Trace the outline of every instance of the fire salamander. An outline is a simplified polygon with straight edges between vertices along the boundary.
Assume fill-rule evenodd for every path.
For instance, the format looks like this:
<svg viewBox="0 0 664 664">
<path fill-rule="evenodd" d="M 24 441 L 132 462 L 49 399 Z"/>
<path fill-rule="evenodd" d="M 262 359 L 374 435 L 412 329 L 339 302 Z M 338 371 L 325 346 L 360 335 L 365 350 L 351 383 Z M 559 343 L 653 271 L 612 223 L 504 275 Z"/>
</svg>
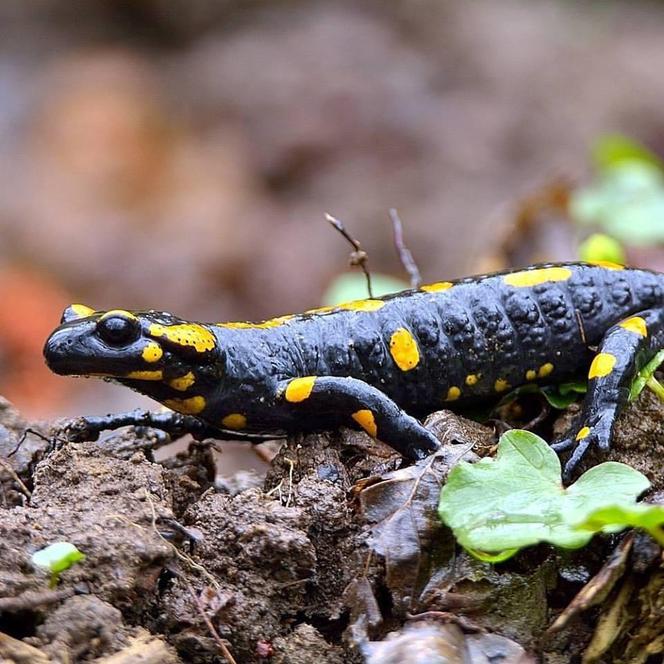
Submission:
<svg viewBox="0 0 664 664">
<path fill-rule="evenodd" d="M 239 437 L 250 434 L 318 430 L 340 424 L 358 426 L 410 459 L 420 459 L 439 448 L 439 441 L 416 419 L 430 412 L 494 396 L 524 384 L 561 382 L 587 372 L 589 386 L 581 417 L 570 437 L 554 445 L 556 451 L 574 450 L 565 468 L 568 475 L 591 445 L 607 451 L 617 415 L 626 404 L 634 374 L 664 346 L 664 275 L 613 264 L 568 263 L 539 265 L 523 269 L 435 283 L 385 297 L 360 300 L 260 322 L 193 323 L 163 312 L 97 311 L 79 304 L 66 308 L 61 325 L 48 338 L 44 351 L 49 367 L 58 374 L 108 377 L 155 399 L 171 409 Z"/>
</svg>

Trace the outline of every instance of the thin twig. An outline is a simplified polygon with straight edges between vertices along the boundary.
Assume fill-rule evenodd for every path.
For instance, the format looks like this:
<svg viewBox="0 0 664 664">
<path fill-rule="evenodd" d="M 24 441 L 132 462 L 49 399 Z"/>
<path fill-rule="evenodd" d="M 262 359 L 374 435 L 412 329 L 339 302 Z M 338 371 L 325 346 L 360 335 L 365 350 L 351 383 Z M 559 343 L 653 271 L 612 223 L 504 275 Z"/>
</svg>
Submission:
<svg viewBox="0 0 664 664">
<path fill-rule="evenodd" d="M 579 328 L 582 341 L 585 346 L 587 343 L 584 326 L 580 311 L 575 308 L 574 310 L 577 321 Z"/>
<path fill-rule="evenodd" d="M 532 419 L 521 427 L 524 430 L 531 431 L 542 422 L 546 419 L 550 412 L 550 409 L 548 403 L 545 398 L 540 394 L 540 410 L 538 414 Z"/>
<path fill-rule="evenodd" d="M 326 212 L 325 218 L 351 245 L 355 249 L 351 252 L 349 262 L 351 266 L 359 266 L 362 270 L 366 279 L 369 298 L 374 298 L 373 293 L 370 273 L 367 267 L 368 255 L 362 248 L 359 242 L 350 235 L 341 221 Z"/>
<path fill-rule="evenodd" d="M 413 257 L 411 252 L 405 244 L 403 238 L 403 225 L 396 208 L 389 209 L 389 215 L 392 223 L 394 240 L 395 247 L 400 260 L 404 268 L 409 276 L 411 288 L 419 288 L 422 282 L 420 271 Z"/>
<path fill-rule="evenodd" d="M 23 482 L 15 471 L 8 462 L 3 459 L 0 459 L 0 466 L 5 469 L 12 478 L 16 483 L 21 491 L 27 498 L 29 501 L 31 498 L 31 493 L 27 487 Z"/>
<path fill-rule="evenodd" d="M 285 460 L 289 465 L 289 486 L 288 495 L 286 503 L 286 507 L 290 506 L 293 490 L 293 482 L 294 464 L 292 460 L 286 457 Z"/>
<path fill-rule="evenodd" d="M 229 664 L 237 664 L 237 663 L 223 640 L 207 615 L 200 599 L 187 579 L 183 577 L 181 577 L 185 584 L 189 593 L 194 601 L 197 610 L 204 621 L 211 635 L 218 646 L 223 656 Z"/>
<path fill-rule="evenodd" d="M 221 591 L 219 583 L 214 577 L 204 566 L 197 563 L 189 556 L 181 551 L 164 537 L 156 527 L 157 517 L 155 506 L 149 491 L 145 488 L 145 493 L 146 499 L 150 507 L 152 515 L 151 524 L 154 533 L 165 543 L 172 549 L 177 558 L 185 562 L 192 568 L 198 571 L 214 586 L 217 591 Z M 128 522 L 141 529 L 143 527 L 130 521 Z M 118 518 L 125 519 L 125 518 L 118 514 Z"/>
<path fill-rule="evenodd" d="M 6 457 L 9 458 L 16 454 L 25 441 L 29 433 L 34 435 L 46 442 L 51 443 L 52 439 L 46 436 L 40 432 L 29 427 L 24 429 L 15 447 Z"/>
</svg>

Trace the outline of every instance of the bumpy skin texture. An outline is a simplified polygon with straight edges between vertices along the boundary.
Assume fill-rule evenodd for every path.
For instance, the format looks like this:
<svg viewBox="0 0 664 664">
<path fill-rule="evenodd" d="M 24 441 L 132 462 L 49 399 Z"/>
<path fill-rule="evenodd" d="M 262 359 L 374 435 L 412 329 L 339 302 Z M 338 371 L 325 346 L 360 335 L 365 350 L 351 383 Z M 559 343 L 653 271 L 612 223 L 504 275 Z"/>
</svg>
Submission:
<svg viewBox="0 0 664 664">
<path fill-rule="evenodd" d="M 438 447 L 436 439 L 414 418 L 433 411 L 491 397 L 528 382 L 552 383 L 584 375 L 598 346 L 601 352 L 590 373 L 590 389 L 579 428 L 578 449 L 594 444 L 607 448 L 617 412 L 625 405 L 633 376 L 664 344 L 664 275 L 613 265 L 570 263 L 534 266 L 530 268 L 439 283 L 381 298 L 366 300 L 257 323 L 195 324 L 158 312 L 97 312 L 77 304 L 65 311 L 64 322 L 48 339 L 44 352 L 50 367 L 58 373 L 108 376 L 154 398 L 180 412 L 193 415 L 216 427 L 250 433 L 318 429 L 339 423 L 357 425 L 411 458 L 420 458 Z"/>
</svg>

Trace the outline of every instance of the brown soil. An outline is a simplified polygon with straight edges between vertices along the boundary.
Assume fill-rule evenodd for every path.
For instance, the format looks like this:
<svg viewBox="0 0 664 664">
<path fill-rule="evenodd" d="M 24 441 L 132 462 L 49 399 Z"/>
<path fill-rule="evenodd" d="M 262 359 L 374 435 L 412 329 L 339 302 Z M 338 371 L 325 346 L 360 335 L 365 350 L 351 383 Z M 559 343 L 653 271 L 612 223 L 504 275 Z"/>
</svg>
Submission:
<svg viewBox="0 0 664 664">
<path fill-rule="evenodd" d="M 504 565 L 482 565 L 459 551 L 443 528 L 430 520 L 438 493 L 418 490 L 412 501 L 420 506 L 415 559 L 406 521 L 390 532 L 376 515 L 376 481 L 390 471 L 394 480 L 411 471 L 391 451 L 352 430 L 293 438 L 281 447 L 263 482 L 215 482 L 211 450 L 198 442 L 177 458 L 156 464 L 144 440 L 131 431 L 114 434 L 102 443 L 69 444 L 50 438 L 49 425 L 36 423 L 13 455 L 28 424 L 3 400 L 0 413 L 0 662 L 224 662 L 226 647 L 237 662 L 303 663 L 308 662 L 431 662 L 483 662 L 574 661 L 591 644 L 606 662 L 655 662 L 648 654 L 661 651 L 664 578 L 658 548 L 645 535 L 598 537 L 587 548 L 563 555 L 544 545 L 527 550 Z M 664 409 L 646 393 L 622 420 L 613 456 L 641 466 L 659 490 L 662 486 L 661 444 Z M 494 432 L 445 412 L 429 418 L 431 430 L 448 432 L 438 466 L 431 465 L 434 488 L 443 480 L 451 461 L 473 445 L 480 455 L 489 451 Z M 31 553 L 55 541 L 70 541 L 86 554 L 85 560 L 61 574 L 57 587 L 49 589 L 48 576 L 31 565 Z M 546 629 L 603 565 L 618 546 L 623 564 L 602 583 L 598 598 L 554 634 Z M 606 634 L 606 621 L 620 611 L 609 645 L 596 645 Z"/>
</svg>

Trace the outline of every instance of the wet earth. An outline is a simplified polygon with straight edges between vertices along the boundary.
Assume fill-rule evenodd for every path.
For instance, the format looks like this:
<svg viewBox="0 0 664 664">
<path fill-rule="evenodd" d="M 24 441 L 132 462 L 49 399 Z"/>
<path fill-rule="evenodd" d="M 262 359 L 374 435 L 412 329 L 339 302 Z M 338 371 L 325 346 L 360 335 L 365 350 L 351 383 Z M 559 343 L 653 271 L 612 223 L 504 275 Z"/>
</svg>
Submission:
<svg viewBox="0 0 664 664">
<path fill-rule="evenodd" d="M 436 519 L 437 495 L 453 462 L 493 453 L 495 430 L 444 411 L 430 416 L 428 426 L 443 440 L 443 451 L 418 470 L 363 433 L 346 430 L 290 438 L 274 455 L 265 478 L 241 473 L 221 479 L 216 475 L 212 441 L 193 442 L 186 451 L 157 464 L 148 437 L 131 429 L 113 433 L 101 442 L 66 443 L 57 422 L 28 422 L 4 399 L 0 403 L 0 662 L 268 662 L 272 663 L 341 662 L 561 662 L 655 662 L 664 647 L 664 571 L 660 549 L 643 533 L 597 537 L 584 549 L 562 553 L 545 544 L 525 550 L 505 564 L 491 566 L 466 556 Z M 653 485 L 650 500 L 663 497 L 664 407 L 647 390 L 621 419 L 611 458 L 627 462 L 647 474 Z M 71 542 L 86 558 L 62 573 L 56 585 L 30 562 L 33 552 L 57 541 Z M 409 496 L 398 504 L 385 487 L 402 486 Z M 572 601 L 582 589 L 594 589 L 592 601 Z M 554 424 L 561 430 L 573 414 L 574 406 Z"/>
</svg>

